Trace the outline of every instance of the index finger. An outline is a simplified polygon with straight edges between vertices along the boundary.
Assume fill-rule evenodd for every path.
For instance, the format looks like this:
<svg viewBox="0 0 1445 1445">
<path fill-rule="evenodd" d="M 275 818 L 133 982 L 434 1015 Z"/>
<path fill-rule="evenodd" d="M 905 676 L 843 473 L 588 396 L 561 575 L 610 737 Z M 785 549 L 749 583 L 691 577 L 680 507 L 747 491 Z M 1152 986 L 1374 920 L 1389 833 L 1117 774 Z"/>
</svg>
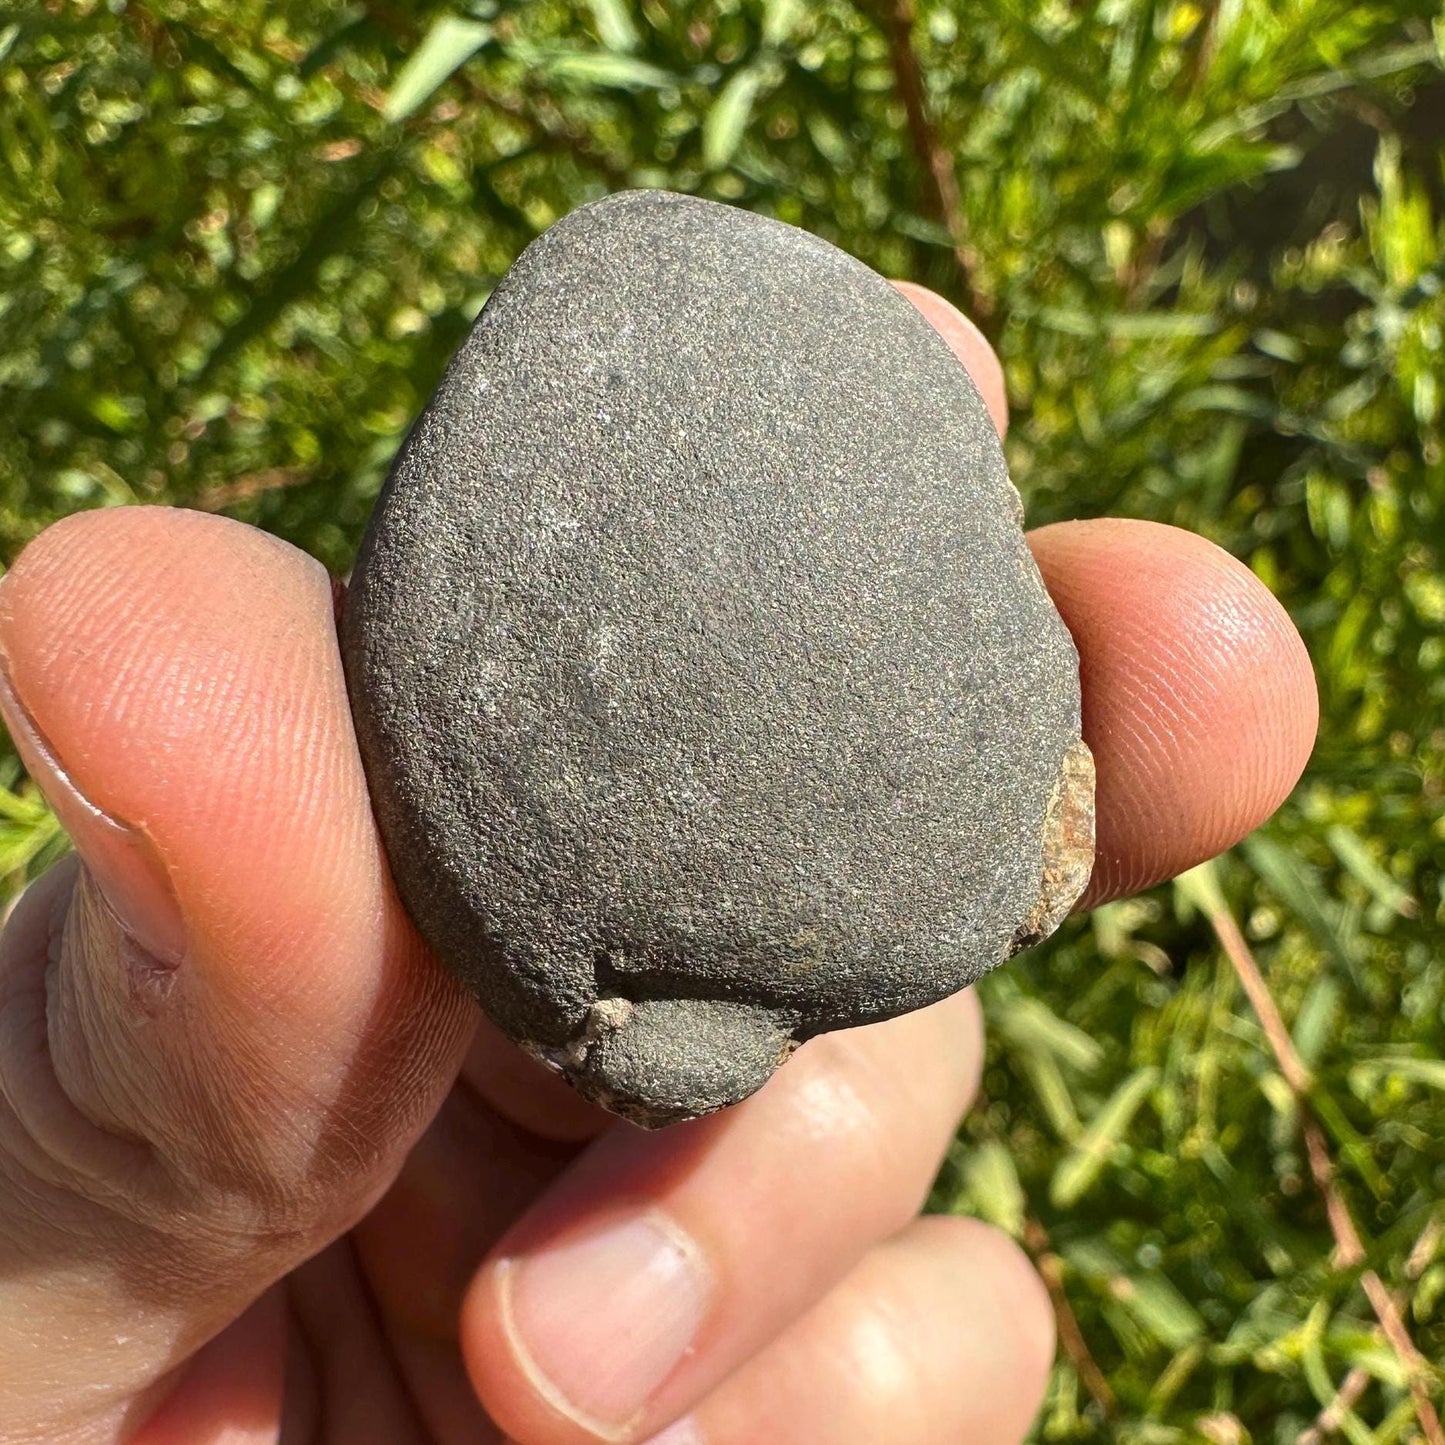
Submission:
<svg viewBox="0 0 1445 1445">
<path fill-rule="evenodd" d="M 1078 907 L 1089 907 L 1147 888 L 1222 852 L 1268 818 L 1287 797 L 1309 758 L 1318 725 L 1317 691 L 1307 650 L 1284 608 L 1247 566 L 1204 538 L 1175 527 L 1140 520 L 1105 519 L 1057 524 L 1030 533 L 1029 541 L 1044 580 L 1079 649 L 1085 735 L 1096 769 L 1096 854 L 1092 880 Z M 895 283 L 948 343 L 972 377 L 1002 434 L 1008 417 L 1003 368 L 980 331 L 945 299 L 911 282 Z"/>
</svg>

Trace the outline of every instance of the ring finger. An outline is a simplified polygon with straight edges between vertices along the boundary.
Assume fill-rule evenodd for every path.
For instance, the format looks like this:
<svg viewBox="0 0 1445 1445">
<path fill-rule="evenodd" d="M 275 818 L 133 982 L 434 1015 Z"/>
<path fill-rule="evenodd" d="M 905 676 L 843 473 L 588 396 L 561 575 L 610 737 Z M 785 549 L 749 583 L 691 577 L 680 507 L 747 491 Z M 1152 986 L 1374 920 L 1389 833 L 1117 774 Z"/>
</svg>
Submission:
<svg viewBox="0 0 1445 1445">
<path fill-rule="evenodd" d="M 721 1386 L 694 1412 L 654 1437 L 647 1445 L 751 1445 L 764 1440 L 806 1445 L 1013 1445 L 1025 1434 L 1042 1398 L 1053 1353 L 1053 1319 L 1046 1293 L 1026 1257 L 1003 1235 L 972 1220 L 931 1218 L 916 1221 L 898 1237 L 874 1248 L 842 1283 L 771 1346 Z"/>
</svg>

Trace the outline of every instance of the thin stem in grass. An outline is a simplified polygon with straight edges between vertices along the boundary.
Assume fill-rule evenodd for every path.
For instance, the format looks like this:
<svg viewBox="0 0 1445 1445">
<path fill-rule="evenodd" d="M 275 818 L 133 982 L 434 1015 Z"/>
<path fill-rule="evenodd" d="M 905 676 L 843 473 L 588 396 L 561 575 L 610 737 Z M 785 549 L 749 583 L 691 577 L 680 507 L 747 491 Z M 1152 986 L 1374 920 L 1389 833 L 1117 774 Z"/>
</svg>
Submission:
<svg viewBox="0 0 1445 1445">
<path fill-rule="evenodd" d="M 1325 1441 L 1337 1434 L 1372 1380 L 1371 1374 L 1364 1367 L 1356 1366 L 1349 1371 L 1332 1400 L 1319 1414 L 1313 1424 L 1297 1437 L 1295 1445 L 1324 1445 Z M 1405 1265 L 1405 1276 L 1412 1282 L 1418 1280 L 1434 1256 L 1445 1228 L 1445 1218 L 1439 1215 L 1431 1215 L 1411 1249 Z M 1403 1308 L 1403 1300 L 1398 1294 L 1393 1301 L 1397 1308 Z"/>
<path fill-rule="evenodd" d="M 1218 886 L 1203 886 L 1194 893 L 1249 1000 L 1284 1079 L 1296 1099 L 1311 1176 L 1324 1201 L 1328 1223 L 1335 1243 L 1334 1266 L 1341 1271 L 1360 1267 L 1368 1254 L 1339 1187 L 1328 1143 L 1311 1105 L 1313 1080 L 1296 1047 L 1256 961 Z M 1389 1345 L 1403 1365 L 1420 1429 L 1429 1445 L 1445 1445 L 1445 1430 L 1430 1397 L 1429 1367 L 1411 1338 L 1399 1304 L 1373 1268 L 1361 1274 L 1361 1286 Z"/>
<path fill-rule="evenodd" d="M 1103 1372 L 1093 1357 L 1064 1287 L 1062 1261 L 1054 1251 L 1044 1226 L 1036 1218 L 1028 1217 L 1024 1222 L 1023 1240 L 1048 1291 L 1054 1311 L 1060 1346 L 1086 1391 L 1106 1418 L 1113 1417 L 1117 1409 L 1117 1400 Z"/>
<path fill-rule="evenodd" d="M 1348 1373 L 1334 1397 L 1316 1418 L 1315 1422 L 1297 1437 L 1295 1445 L 1319 1445 L 1336 1435 L 1371 1382 L 1372 1376 L 1364 1368 L 1356 1366 Z"/>
<path fill-rule="evenodd" d="M 1206 0 L 1201 17 L 1196 26 L 1195 33 L 1197 40 L 1192 62 L 1187 69 L 1188 89 L 1191 94 L 1201 89 L 1207 77 L 1218 49 L 1221 0 Z"/>
<path fill-rule="evenodd" d="M 865 7 L 886 35 L 898 94 L 904 105 L 914 150 L 929 182 L 932 204 L 947 229 L 972 318 L 982 324 L 993 314 L 992 302 L 974 284 L 980 259 L 970 239 L 953 156 L 941 140 L 928 113 L 922 68 L 913 45 L 912 33 L 916 15 L 914 0 L 871 0 Z"/>
<path fill-rule="evenodd" d="M 260 496 L 272 491 L 306 485 L 315 475 L 312 469 L 276 466 L 245 473 L 230 480 L 207 488 L 197 494 L 192 504 L 201 510 L 214 512 Z"/>
</svg>

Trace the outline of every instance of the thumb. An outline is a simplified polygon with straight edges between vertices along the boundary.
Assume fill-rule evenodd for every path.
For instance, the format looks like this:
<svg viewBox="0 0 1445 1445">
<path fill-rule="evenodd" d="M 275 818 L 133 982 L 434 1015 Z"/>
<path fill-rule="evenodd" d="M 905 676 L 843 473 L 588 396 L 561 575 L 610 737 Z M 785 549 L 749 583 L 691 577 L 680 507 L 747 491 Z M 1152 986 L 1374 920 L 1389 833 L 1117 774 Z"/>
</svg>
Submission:
<svg viewBox="0 0 1445 1445">
<path fill-rule="evenodd" d="M 163 1395 L 172 1372 L 290 1268 L 348 1227 L 378 1197 L 452 1081 L 472 1016 L 468 1004 L 430 960 L 396 902 L 370 812 L 336 647 L 331 586 L 322 568 L 293 549 L 242 525 L 192 513 L 130 508 L 69 518 L 34 541 L 0 584 L 0 706 L 22 758 L 70 833 L 78 855 L 28 891 L 0 941 L 0 1396 L 0 1438 L 111 1438 Z"/>
</svg>

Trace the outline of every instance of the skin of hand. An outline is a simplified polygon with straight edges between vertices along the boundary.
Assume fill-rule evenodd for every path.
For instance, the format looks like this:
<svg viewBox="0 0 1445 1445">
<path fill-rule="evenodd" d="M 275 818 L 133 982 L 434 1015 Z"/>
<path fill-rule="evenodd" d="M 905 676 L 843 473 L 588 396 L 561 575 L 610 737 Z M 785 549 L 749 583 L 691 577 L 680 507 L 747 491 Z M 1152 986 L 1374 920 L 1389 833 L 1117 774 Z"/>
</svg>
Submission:
<svg viewBox="0 0 1445 1445">
<path fill-rule="evenodd" d="M 78 850 L 23 894 L 0 939 L 0 1444 L 260 1445 L 265 1442 L 731 1445 L 1003 1445 L 1022 1438 L 1039 1403 L 1054 1348 L 1051 1306 L 1027 1260 L 1007 1238 L 973 1221 L 916 1217 L 938 1164 L 979 1083 L 983 1033 L 971 993 L 889 1022 L 814 1040 L 753 1099 L 714 1117 L 650 1134 L 606 1118 L 504 1042 L 430 958 L 396 900 L 369 808 L 337 650 L 332 582 L 312 559 L 257 530 L 196 512 L 137 508 L 72 516 L 31 543 L 0 585 L 0 705 L 22 756 Z M 1276 809 L 1297 778 L 1315 738 L 1318 702 L 1307 654 L 1283 610 L 1245 567 L 1200 537 L 1157 524 L 1107 520 L 1047 526 L 1029 540 L 1081 654 L 1085 733 L 1098 765 L 1098 858 L 1086 905 L 1142 889 L 1226 848 Z M 976 329 L 940 297 L 899 283 L 969 368 L 1002 432 L 1007 414 L 1002 369 Z"/>
</svg>

